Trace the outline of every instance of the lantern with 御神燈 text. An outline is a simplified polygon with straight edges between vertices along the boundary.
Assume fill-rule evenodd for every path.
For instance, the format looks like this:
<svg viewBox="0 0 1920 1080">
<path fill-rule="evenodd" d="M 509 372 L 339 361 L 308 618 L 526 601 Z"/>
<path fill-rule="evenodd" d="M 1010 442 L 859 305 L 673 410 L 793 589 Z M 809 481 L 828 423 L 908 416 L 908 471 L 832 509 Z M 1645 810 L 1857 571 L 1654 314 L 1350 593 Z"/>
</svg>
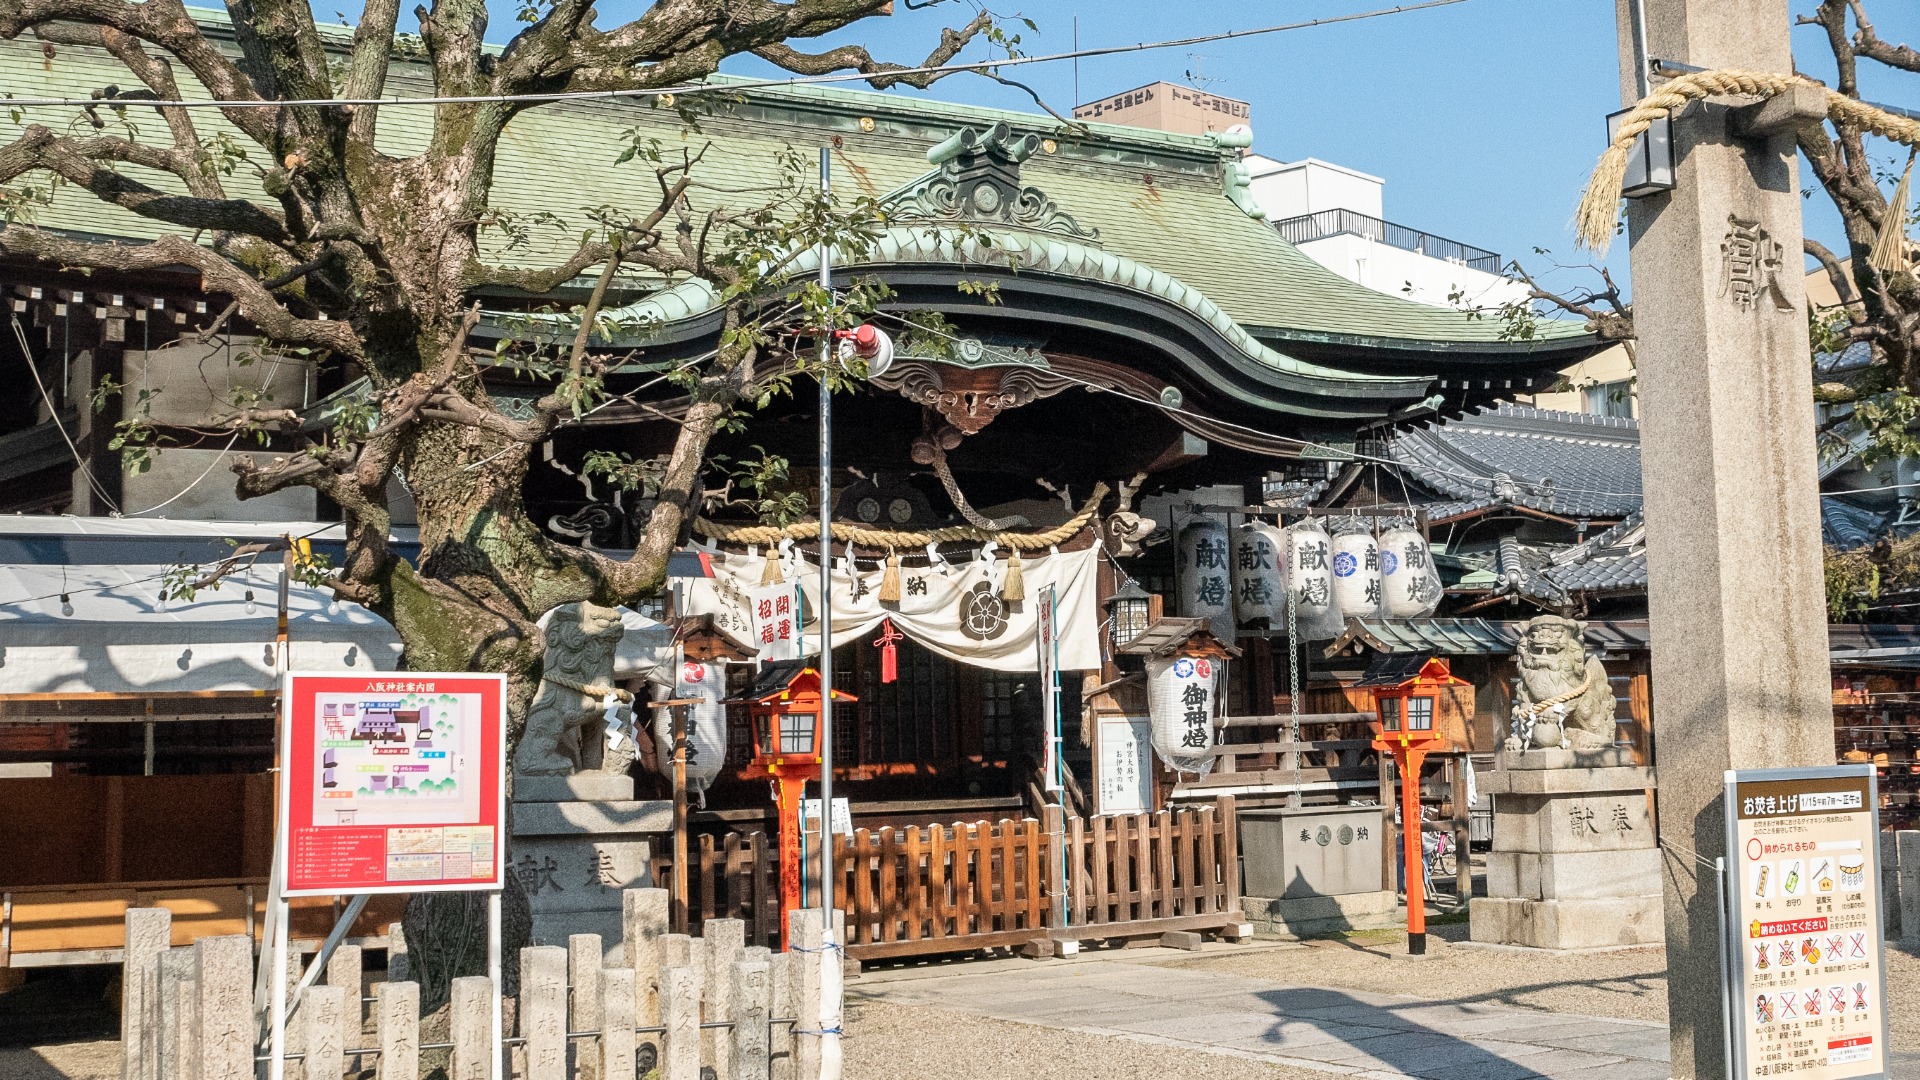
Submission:
<svg viewBox="0 0 1920 1080">
<path fill-rule="evenodd" d="M 1204 774 L 1212 769 L 1220 696 L 1226 684 L 1227 661 L 1240 653 L 1214 635 L 1207 619 L 1162 619 L 1118 652 L 1145 656 L 1151 740 L 1155 753 L 1169 768 L 1181 773 Z"/>
</svg>

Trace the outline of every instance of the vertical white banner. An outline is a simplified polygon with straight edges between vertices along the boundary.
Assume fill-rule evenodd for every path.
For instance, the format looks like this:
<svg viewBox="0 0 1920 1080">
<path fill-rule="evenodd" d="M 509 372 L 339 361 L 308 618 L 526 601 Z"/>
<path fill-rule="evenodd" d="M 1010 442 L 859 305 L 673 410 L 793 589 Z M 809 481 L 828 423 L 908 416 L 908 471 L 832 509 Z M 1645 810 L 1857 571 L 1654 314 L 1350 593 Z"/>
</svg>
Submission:
<svg viewBox="0 0 1920 1080">
<path fill-rule="evenodd" d="M 1064 790 L 1063 776 L 1062 741 L 1057 637 L 1055 630 L 1056 600 L 1055 587 L 1049 583 L 1040 593 L 1036 622 L 1036 634 L 1038 645 L 1038 669 L 1043 696 L 1043 721 L 1046 744 L 1045 763 L 1046 789 L 1052 793 Z"/>
</svg>

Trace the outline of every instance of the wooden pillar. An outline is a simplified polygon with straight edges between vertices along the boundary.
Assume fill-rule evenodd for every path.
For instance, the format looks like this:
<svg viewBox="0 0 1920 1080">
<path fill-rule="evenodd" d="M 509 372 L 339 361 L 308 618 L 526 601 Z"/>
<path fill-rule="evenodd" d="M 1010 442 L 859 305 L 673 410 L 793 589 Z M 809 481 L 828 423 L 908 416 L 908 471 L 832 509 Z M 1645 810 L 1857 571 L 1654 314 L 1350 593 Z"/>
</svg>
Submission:
<svg viewBox="0 0 1920 1080">
<path fill-rule="evenodd" d="M 1451 763 L 1452 782 L 1450 795 L 1453 808 L 1453 832 L 1456 861 L 1456 890 L 1462 905 L 1472 898 L 1472 867 L 1470 855 L 1471 827 L 1471 808 L 1468 801 L 1470 758 L 1465 752 L 1453 756 Z"/>
</svg>

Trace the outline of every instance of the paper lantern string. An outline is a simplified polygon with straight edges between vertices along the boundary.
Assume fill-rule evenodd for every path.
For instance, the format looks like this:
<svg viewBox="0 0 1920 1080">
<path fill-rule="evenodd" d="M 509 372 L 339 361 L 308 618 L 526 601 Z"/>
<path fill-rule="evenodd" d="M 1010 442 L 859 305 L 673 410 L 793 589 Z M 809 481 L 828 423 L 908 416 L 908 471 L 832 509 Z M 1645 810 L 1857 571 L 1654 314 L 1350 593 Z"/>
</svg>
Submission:
<svg viewBox="0 0 1920 1080">
<path fill-rule="evenodd" d="M 881 634 L 873 643 L 880 651 L 881 670 L 880 679 L 883 684 L 891 684 L 897 680 L 897 644 L 905 639 L 905 635 L 896 629 L 889 619 L 883 619 L 881 626 Z"/>
</svg>

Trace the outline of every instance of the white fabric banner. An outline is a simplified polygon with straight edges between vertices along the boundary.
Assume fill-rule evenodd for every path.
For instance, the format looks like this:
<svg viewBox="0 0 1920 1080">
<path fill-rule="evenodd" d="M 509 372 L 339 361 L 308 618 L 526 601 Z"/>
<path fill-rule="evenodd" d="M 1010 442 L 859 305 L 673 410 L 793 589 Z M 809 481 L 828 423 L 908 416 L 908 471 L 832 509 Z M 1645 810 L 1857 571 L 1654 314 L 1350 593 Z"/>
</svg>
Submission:
<svg viewBox="0 0 1920 1080">
<path fill-rule="evenodd" d="M 902 567 L 902 600 L 897 604 L 882 605 L 876 596 L 884 574 L 881 567 L 847 569 L 844 557 L 835 560 L 833 568 L 833 626 L 836 646 L 864 638 L 886 618 L 911 639 L 938 654 L 968 665 L 999 671 L 1036 672 L 1038 598 L 1050 584 L 1055 590 L 1060 670 L 1088 670 L 1100 667 L 1099 624 L 1096 590 L 1098 547 L 1080 551 L 1021 556 L 1026 600 L 1009 604 L 1000 598 L 1006 563 L 975 559 Z M 764 565 L 762 558 L 710 550 L 715 577 L 692 580 L 687 598 L 690 614 L 713 614 L 718 622 L 751 633 Z M 818 569 L 803 558 L 797 578 L 806 618 L 800 654 L 810 656 L 818 653 Z"/>
</svg>

